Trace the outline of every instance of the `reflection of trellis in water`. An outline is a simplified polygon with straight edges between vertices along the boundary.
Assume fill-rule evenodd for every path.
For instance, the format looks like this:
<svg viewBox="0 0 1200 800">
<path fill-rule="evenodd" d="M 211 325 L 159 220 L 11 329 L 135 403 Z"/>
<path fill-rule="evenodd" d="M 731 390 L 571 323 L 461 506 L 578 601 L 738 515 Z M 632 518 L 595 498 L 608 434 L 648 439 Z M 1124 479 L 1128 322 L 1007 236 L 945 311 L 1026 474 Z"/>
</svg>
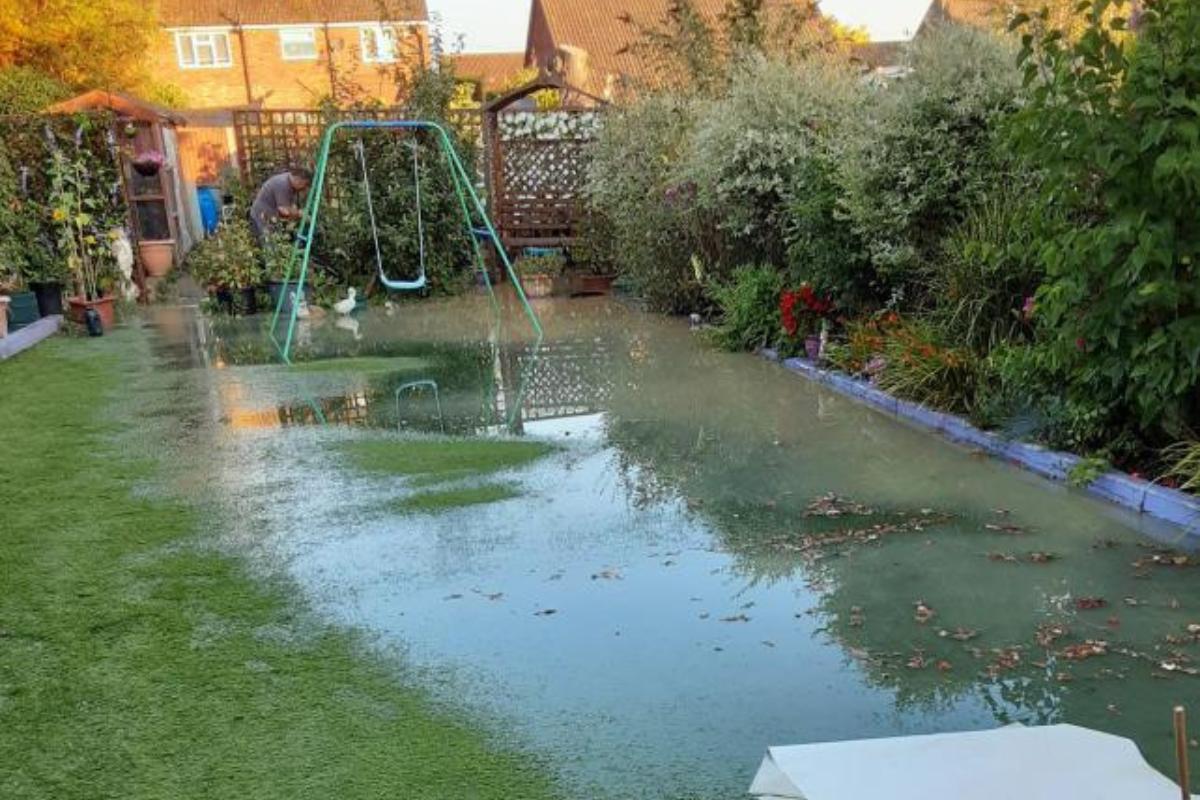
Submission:
<svg viewBox="0 0 1200 800">
<path fill-rule="evenodd" d="M 528 350 L 506 352 L 502 357 L 503 383 L 505 388 L 516 386 L 521 379 L 525 380 L 520 416 L 525 422 L 575 416 L 594 413 L 605 407 L 612 393 L 612 378 L 615 355 L 611 350 L 590 340 L 567 340 L 545 345 L 533 353 Z"/>
<path fill-rule="evenodd" d="M 582 213 L 581 193 L 585 182 L 590 145 L 601 122 L 596 107 L 604 102 L 551 76 L 543 76 L 534 82 L 490 103 L 485 109 L 484 132 L 489 199 L 502 243 L 507 247 L 571 245 L 576 237 Z M 546 91 L 557 91 L 564 103 L 559 110 L 539 111 L 526 109 L 535 94 Z"/>
</svg>

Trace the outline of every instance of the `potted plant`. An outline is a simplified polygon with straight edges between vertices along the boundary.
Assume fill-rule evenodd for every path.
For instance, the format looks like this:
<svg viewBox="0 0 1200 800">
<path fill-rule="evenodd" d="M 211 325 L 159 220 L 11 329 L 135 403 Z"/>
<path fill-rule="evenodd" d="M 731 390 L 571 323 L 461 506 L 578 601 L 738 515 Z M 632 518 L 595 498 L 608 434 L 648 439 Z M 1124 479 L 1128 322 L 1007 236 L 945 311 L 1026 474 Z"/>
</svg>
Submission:
<svg viewBox="0 0 1200 800">
<path fill-rule="evenodd" d="M 157 175 L 165 163 L 165 157 L 160 151 L 154 150 L 148 150 L 137 154 L 132 158 L 131 162 L 134 169 L 138 174 L 148 178 Z"/>
<path fill-rule="evenodd" d="M 69 272 L 64 262 L 56 257 L 52 249 L 35 238 L 30 244 L 26 254 L 27 258 L 24 271 L 27 284 L 35 295 L 39 313 L 43 317 L 64 314 L 63 296 L 65 287 L 70 278 Z"/>
<path fill-rule="evenodd" d="M 154 278 L 161 278 L 166 276 L 174 265 L 175 240 L 171 239 L 165 240 L 142 240 L 138 242 L 138 253 L 147 277 Z"/>
<path fill-rule="evenodd" d="M 215 235 L 197 245 L 189 254 L 185 265 L 195 281 L 204 286 L 221 307 L 231 314 L 238 308 L 248 314 L 257 313 L 257 293 L 261 284 L 263 269 L 258 253 L 255 249 L 248 222 L 240 218 L 221 226 Z"/>
<path fill-rule="evenodd" d="M 0 294 L 8 298 L 7 311 L 6 315 L 8 327 L 12 332 L 25 327 L 35 322 L 40 318 L 35 294 L 29 290 L 21 274 L 14 267 L 0 267 Z"/>
<path fill-rule="evenodd" d="M 68 299 L 69 317 L 82 325 L 94 314 L 104 329 L 110 329 L 115 323 L 114 298 L 110 291 L 113 271 L 110 235 L 104 232 L 105 194 L 93 186 L 85 155 L 80 151 L 69 157 L 62 147 L 54 150 L 50 165 L 51 190 L 50 195 L 51 221 L 56 232 L 58 253 L 64 258 L 75 294 Z"/>
<path fill-rule="evenodd" d="M 284 278 L 293 255 L 292 226 L 283 226 L 266 232 L 260 249 L 261 259 L 268 279 L 266 284 L 272 306 L 277 307 L 280 302 L 280 297 L 284 297 L 283 312 L 291 312 L 292 300 L 298 288 L 295 278 L 289 283 L 285 283 Z M 310 272 L 304 288 L 304 298 L 307 303 L 313 302 L 313 285 L 317 276 Z"/>
<path fill-rule="evenodd" d="M 532 298 L 546 297 L 553 294 L 555 281 L 563 272 L 566 262 L 563 254 L 558 250 L 529 248 L 516 262 L 515 268 L 526 296 Z"/>
<path fill-rule="evenodd" d="M 827 317 L 833 310 L 833 300 L 819 296 L 810 284 L 805 282 L 796 290 L 788 290 L 783 292 L 780 298 L 780 315 L 783 329 L 788 339 L 794 342 L 802 340 L 804 353 L 809 360 L 816 362 L 822 360 Z"/>
<path fill-rule="evenodd" d="M 572 294 L 585 295 L 611 294 L 617 273 L 612 244 L 612 234 L 606 222 L 598 214 L 588 212 L 582 215 L 577 243 L 570 249 L 571 263 L 582 268 L 574 275 Z"/>
</svg>

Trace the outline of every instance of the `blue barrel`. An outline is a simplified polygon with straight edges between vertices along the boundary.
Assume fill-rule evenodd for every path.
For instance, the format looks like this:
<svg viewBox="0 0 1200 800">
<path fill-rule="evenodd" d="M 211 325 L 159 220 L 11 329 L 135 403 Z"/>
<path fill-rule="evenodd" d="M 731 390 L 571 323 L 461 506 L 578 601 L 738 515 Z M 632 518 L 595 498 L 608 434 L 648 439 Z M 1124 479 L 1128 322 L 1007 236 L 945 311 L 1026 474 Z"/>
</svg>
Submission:
<svg viewBox="0 0 1200 800">
<path fill-rule="evenodd" d="M 220 221 L 221 199 L 220 189 L 216 187 L 206 186 L 197 187 L 198 202 L 202 224 L 206 234 L 211 234 L 215 232 Z"/>
</svg>

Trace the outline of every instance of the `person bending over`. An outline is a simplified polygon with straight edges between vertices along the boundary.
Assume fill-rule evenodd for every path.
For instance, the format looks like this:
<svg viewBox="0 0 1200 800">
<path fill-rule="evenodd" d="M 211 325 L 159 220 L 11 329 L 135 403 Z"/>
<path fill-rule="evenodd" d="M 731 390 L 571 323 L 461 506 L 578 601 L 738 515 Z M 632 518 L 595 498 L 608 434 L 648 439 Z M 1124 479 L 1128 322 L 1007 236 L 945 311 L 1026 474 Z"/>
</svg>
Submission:
<svg viewBox="0 0 1200 800">
<path fill-rule="evenodd" d="M 276 219 L 291 220 L 299 219 L 302 215 L 300 198 L 309 187 L 312 181 L 312 171 L 298 167 L 293 167 L 288 170 L 275 175 L 265 181 L 258 192 L 250 210 L 250 222 L 253 235 L 261 247 L 266 233 Z"/>
</svg>

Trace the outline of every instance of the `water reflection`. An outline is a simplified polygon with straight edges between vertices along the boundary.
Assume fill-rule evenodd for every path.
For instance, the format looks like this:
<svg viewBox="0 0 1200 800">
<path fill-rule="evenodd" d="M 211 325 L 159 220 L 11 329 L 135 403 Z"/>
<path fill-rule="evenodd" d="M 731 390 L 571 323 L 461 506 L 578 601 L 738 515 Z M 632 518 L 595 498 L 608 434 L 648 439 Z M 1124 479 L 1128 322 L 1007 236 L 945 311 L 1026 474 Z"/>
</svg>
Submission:
<svg viewBox="0 0 1200 800">
<path fill-rule="evenodd" d="M 1200 615 L 1191 568 L 1144 561 L 1150 546 L 1131 516 L 930 438 L 749 357 L 714 353 L 683 326 L 604 301 L 539 303 L 547 333 L 544 343 L 489 324 L 487 309 L 469 298 L 362 317 L 359 338 L 331 326 L 312 325 L 301 346 L 305 362 L 340 359 L 347 371 L 276 368 L 254 324 L 217 322 L 169 348 L 177 356 L 198 346 L 223 430 L 213 436 L 215 483 L 232 510 L 225 525 L 249 552 L 275 552 L 320 610 L 397 648 L 445 700 L 498 720 L 494 728 L 547 755 L 587 797 L 739 797 L 766 745 L 1064 720 L 1132 736 L 1162 769 L 1170 764 L 1169 707 L 1196 690 L 1186 671 L 1200 656 L 1200 637 L 1187 631 Z M 510 433 L 557 442 L 561 450 L 533 467 L 506 475 L 522 497 L 436 516 L 379 513 L 380 501 L 410 491 L 403 481 L 356 474 L 329 447 L 347 438 L 401 437 L 411 432 L 464 436 Z M 1103 654 L 1081 658 L 1079 645 L 1103 641 Z M 1103 607 L 1078 607 L 1080 598 L 1103 599 Z"/>
</svg>

